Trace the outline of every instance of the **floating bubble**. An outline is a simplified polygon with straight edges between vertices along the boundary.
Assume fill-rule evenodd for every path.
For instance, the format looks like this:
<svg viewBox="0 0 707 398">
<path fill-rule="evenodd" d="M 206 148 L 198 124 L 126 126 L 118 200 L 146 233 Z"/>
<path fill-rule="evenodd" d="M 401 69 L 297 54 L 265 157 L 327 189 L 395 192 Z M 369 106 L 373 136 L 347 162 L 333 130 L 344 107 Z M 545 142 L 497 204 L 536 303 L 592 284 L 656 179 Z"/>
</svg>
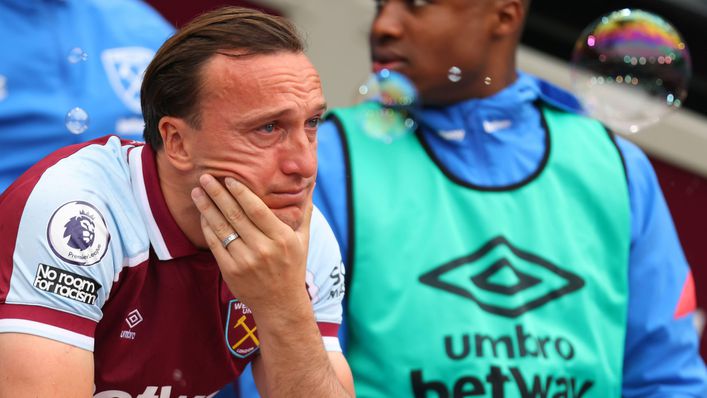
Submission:
<svg viewBox="0 0 707 398">
<path fill-rule="evenodd" d="M 7 96 L 6 82 L 7 80 L 5 76 L 4 75 L 0 75 L 0 101 L 4 100 Z"/>
<path fill-rule="evenodd" d="M 386 143 L 390 143 L 408 134 L 414 133 L 417 127 L 417 123 L 407 112 L 387 107 L 379 109 L 370 110 L 364 114 L 360 121 L 361 130 L 370 136 Z"/>
<path fill-rule="evenodd" d="M 83 109 L 79 107 L 75 107 L 70 110 L 67 114 L 65 118 L 65 123 L 66 127 L 71 133 L 76 134 L 81 134 L 87 130 L 89 126 L 89 117 L 87 112 Z"/>
<path fill-rule="evenodd" d="M 458 82 L 462 79 L 461 70 L 460 68 L 456 66 L 452 66 L 448 71 L 448 79 L 453 82 Z"/>
<path fill-rule="evenodd" d="M 373 100 L 379 102 L 385 106 L 397 108 L 407 108 L 416 104 L 418 100 L 416 87 L 408 78 L 401 74 L 387 69 L 384 69 L 379 72 L 371 75 L 365 84 L 359 85 L 358 94 L 360 95 L 359 102 L 365 100 Z"/>
<path fill-rule="evenodd" d="M 643 10 L 623 9 L 601 17 L 587 27 L 575 45 L 572 57 L 572 88 L 589 114 L 595 117 L 614 130 L 626 133 L 634 133 L 657 122 L 668 113 L 681 106 L 685 99 L 691 74 L 691 61 L 687 46 L 675 28 L 661 17 Z"/>
<path fill-rule="evenodd" d="M 68 59 L 69 63 L 74 64 L 84 61 L 86 61 L 88 57 L 88 55 L 82 48 L 77 47 L 73 48 L 69 51 Z"/>
<path fill-rule="evenodd" d="M 183 372 L 179 369 L 175 369 L 173 372 L 173 379 L 176 381 L 181 381 L 183 378 Z"/>
<path fill-rule="evenodd" d="M 186 387 L 187 383 L 186 379 L 184 378 L 184 374 L 182 370 L 178 369 L 174 369 L 173 374 L 173 381 L 181 387 Z"/>
<path fill-rule="evenodd" d="M 382 105 L 382 109 L 370 110 L 361 120 L 361 129 L 368 135 L 390 144 L 396 139 L 412 132 L 417 128 L 417 124 L 410 114 L 410 110 L 417 104 L 419 100 L 416 87 L 408 78 L 401 74 L 391 70 L 384 69 L 379 72 L 370 76 L 367 82 L 358 87 L 359 101 L 376 101 Z"/>
</svg>

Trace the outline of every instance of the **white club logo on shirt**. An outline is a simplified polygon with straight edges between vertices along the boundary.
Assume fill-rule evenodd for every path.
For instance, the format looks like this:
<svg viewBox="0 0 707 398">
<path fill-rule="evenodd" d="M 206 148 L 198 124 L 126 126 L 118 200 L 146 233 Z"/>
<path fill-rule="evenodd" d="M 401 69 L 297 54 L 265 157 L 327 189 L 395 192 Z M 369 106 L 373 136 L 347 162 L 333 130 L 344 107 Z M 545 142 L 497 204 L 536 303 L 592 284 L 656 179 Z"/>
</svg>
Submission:
<svg viewBox="0 0 707 398">
<path fill-rule="evenodd" d="M 100 261 L 106 254 L 110 237 L 105 220 L 99 211 L 92 204 L 81 201 L 73 201 L 64 204 L 55 211 L 50 220 L 47 229 L 47 236 L 50 248 L 60 258 L 68 263 L 81 266 L 90 266 Z"/>
<path fill-rule="evenodd" d="M 104 50 L 101 54 L 101 59 L 108 78 L 112 87 L 117 95 L 128 108 L 135 113 L 141 113 L 140 97 L 139 97 L 143 74 L 147 66 L 155 54 L 152 49 L 141 47 L 123 47 Z"/>
</svg>

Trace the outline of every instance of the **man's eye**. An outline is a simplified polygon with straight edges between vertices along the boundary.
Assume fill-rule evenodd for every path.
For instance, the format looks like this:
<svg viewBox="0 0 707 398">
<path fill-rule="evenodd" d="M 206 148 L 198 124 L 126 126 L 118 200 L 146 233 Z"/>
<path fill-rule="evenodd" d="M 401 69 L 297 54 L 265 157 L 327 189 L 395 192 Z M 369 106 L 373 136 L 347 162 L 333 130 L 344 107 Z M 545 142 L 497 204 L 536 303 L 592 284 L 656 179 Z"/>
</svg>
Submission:
<svg viewBox="0 0 707 398">
<path fill-rule="evenodd" d="M 408 0 L 408 3 L 413 7 L 420 7 L 424 6 L 429 5 L 431 1 L 429 0 Z"/>
<path fill-rule="evenodd" d="M 314 128 L 314 129 L 318 128 L 321 123 L 321 118 L 317 117 L 315 118 L 309 119 L 306 123 L 306 127 L 309 128 Z"/>
<path fill-rule="evenodd" d="M 433 0 L 406 0 L 407 6 L 415 8 L 425 6 L 430 4 Z M 374 3 L 376 7 L 377 12 L 380 12 L 383 7 L 388 3 L 388 0 L 375 0 Z"/>
<path fill-rule="evenodd" d="M 274 132 L 276 126 L 275 123 L 269 123 L 265 125 L 263 125 L 260 129 L 260 130 L 267 133 L 271 133 Z"/>
</svg>

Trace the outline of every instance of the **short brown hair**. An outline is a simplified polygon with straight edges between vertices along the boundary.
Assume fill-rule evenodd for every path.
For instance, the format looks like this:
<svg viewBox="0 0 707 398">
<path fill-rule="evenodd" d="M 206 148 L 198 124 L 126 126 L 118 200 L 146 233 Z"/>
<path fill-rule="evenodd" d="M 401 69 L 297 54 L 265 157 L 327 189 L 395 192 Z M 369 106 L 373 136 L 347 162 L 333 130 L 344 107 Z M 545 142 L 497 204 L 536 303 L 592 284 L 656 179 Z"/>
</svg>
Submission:
<svg viewBox="0 0 707 398">
<path fill-rule="evenodd" d="M 304 44 L 294 25 L 285 19 L 248 8 L 230 6 L 217 9 L 200 15 L 182 28 L 162 45 L 145 71 L 141 89 L 141 104 L 144 121 L 144 140 L 156 150 L 161 148 L 163 144 L 158 125 L 161 118 L 168 115 L 184 118 L 192 127 L 199 128 L 201 122 L 198 106 L 202 84 L 201 73 L 202 67 L 212 56 L 225 50 L 238 50 L 250 55 L 263 54 L 270 54 L 283 51 L 292 52 L 304 52 Z"/>
</svg>

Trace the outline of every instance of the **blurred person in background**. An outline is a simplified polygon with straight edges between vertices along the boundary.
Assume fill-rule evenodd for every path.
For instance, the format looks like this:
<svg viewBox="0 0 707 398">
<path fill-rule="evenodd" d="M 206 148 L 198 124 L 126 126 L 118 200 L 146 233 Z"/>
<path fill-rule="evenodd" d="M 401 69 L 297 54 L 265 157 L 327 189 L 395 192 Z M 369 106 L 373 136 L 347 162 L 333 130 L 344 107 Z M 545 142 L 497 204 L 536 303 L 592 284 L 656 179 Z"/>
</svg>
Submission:
<svg viewBox="0 0 707 398">
<path fill-rule="evenodd" d="M 319 169 L 314 199 L 335 232 L 346 264 L 345 351 L 353 372 L 357 394 L 362 397 L 630 397 L 705 397 L 706 376 L 693 323 L 695 304 L 694 283 L 652 166 L 641 150 L 586 116 L 573 95 L 516 69 L 516 51 L 530 0 L 451 0 L 429 1 L 378 0 L 370 35 L 372 70 L 402 73 L 417 86 L 420 106 L 407 109 L 416 129 L 396 137 L 395 133 L 408 129 L 402 116 L 394 126 L 380 103 L 368 102 L 351 108 L 334 110 L 319 130 Z"/>
<path fill-rule="evenodd" d="M 143 72 L 157 49 L 173 32 L 173 27 L 157 12 L 141 0 L 47 0 L 39 1 L 7 0 L 0 2 L 0 46 L 5 49 L 0 61 L 0 192 L 29 167 L 51 152 L 66 145 L 90 140 L 108 134 L 117 134 L 125 138 L 140 139 L 143 129 L 139 93 Z"/>
</svg>

